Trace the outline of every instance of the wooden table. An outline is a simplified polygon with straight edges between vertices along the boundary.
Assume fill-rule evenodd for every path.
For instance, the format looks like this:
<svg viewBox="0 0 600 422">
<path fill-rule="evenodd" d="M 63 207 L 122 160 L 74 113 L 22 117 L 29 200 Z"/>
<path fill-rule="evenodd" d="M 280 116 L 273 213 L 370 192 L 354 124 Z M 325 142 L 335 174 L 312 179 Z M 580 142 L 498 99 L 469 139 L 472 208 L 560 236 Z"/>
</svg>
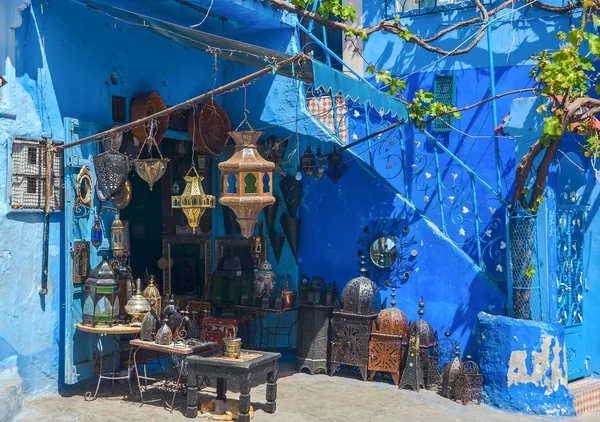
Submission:
<svg viewBox="0 0 600 422">
<path fill-rule="evenodd" d="M 133 360 L 138 388 L 140 395 L 141 404 L 144 404 L 142 385 L 140 379 L 157 381 L 157 378 L 149 377 L 146 375 L 144 366 L 144 375 L 140 377 L 137 362 L 137 354 L 140 349 L 156 351 L 156 352 L 168 354 L 172 356 L 182 356 L 172 400 L 170 406 L 171 413 L 174 408 L 174 403 L 181 379 L 185 366 L 185 362 L 183 358 L 196 353 L 205 352 L 212 349 L 218 348 L 217 342 L 199 341 L 195 344 L 186 345 L 186 347 L 176 347 L 173 345 L 162 345 L 149 341 L 143 341 L 138 339 L 130 340 L 130 345 L 134 347 Z"/>
<path fill-rule="evenodd" d="M 96 399 L 102 379 L 106 379 L 111 380 L 113 389 L 115 380 L 127 379 L 130 393 L 131 389 L 130 379 L 131 375 L 131 364 L 128 362 L 127 376 L 118 375 L 115 371 L 117 351 L 117 345 L 121 345 L 117 340 L 118 336 L 126 334 L 139 334 L 141 328 L 124 325 L 116 325 L 112 326 L 102 325 L 98 325 L 94 327 L 78 323 L 76 329 L 83 332 L 95 334 L 97 337 L 96 347 L 99 353 L 95 354 L 99 360 L 99 375 L 97 385 L 94 393 L 92 395 L 91 391 L 85 393 L 85 401 L 92 401 Z M 108 335 L 113 336 L 115 346 L 113 352 L 113 372 L 103 373 L 103 358 L 102 356 L 103 348 L 101 337 Z M 130 362 L 131 360 L 131 350 L 130 352 Z"/>
<path fill-rule="evenodd" d="M 240 387 L 239 408 L 239 422 L 249 422 L 250 396 L 251 383 L 266 375 L 267 382 L 266 395 L 267 404 L 265 409 L 269 413 L 275 413 L 276 407 L 278 364 L 281 354 L 269 352 L 248 350 L 243 350 L 239 359 L 225 358 L 221 352 L 215 352 L 189 356 L 186 361 L 187 365 L 188 386 L 187 391 L 187 409 L 184 416 L 191 418 L 197 417 L 198 411 L 198 385 L 201 379 L 212 376 L 217 378 L 217 400 L 226 400 L 227 380 L 237 381 Z"/>
</svg>

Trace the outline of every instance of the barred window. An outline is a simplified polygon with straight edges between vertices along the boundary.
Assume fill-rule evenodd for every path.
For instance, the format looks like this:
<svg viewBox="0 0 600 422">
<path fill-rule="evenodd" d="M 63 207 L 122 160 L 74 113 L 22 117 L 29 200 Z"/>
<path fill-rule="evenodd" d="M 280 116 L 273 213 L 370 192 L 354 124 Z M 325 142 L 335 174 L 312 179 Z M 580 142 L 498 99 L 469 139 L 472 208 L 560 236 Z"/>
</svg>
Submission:
<svg viewBox="0 0 600 422">
<path fill-rule="evenodd" d="M 447 105 L 455 105 L 456 87 L 455 79 L 454 75 L 436 75 L 434 82 L 434 101 Z M 452 120 L 452 116 L 448 115 L 445 115 L 433 121 L 432 126 L 434 132 L 450 132 L 453 130 L 451 126 Z"/>
<path fill-rule="evenodd" d="M 12 149 L 11 207 L 17 209 L 43 210 L 45 206 L 46 184 L 46 162 L 48 153 L 53 154 L 52 181 L 52 186 L 50 210 L 63 210 L 63 194 L 62 183 L 63 171 L 62 154 L 48 152 L 46 140 L 14 139 Z"/>
</svg>

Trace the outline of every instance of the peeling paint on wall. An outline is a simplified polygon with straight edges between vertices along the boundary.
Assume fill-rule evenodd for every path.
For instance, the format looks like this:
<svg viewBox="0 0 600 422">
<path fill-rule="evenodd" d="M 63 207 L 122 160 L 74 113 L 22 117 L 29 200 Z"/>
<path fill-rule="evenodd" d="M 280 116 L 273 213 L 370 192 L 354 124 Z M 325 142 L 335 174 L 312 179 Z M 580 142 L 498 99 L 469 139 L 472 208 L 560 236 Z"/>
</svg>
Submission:
<svg viewBox="0 0 600 422">
<path fill-rule="evenodd" d="M 557 336 L 542 335 L 541 351 L 533 351 L 529 355 L 526 350 L 518 350 L 512 351 L 508 365 L 507 380 L 507 387 L 524 383 L 531 383 L 537 386 L 545 386 L 546 390 L 545 394 L 548 395 L 557 390 L 562 385 L 567 385 L 567 380 L 565 371 L 560 366 L 560 362 L 561 354 L 564 354 L 564 349 L 560 346 Z M 527 368 L 526 362 L 529 356 L 531 357 L 533 364 L 531 373 Z"/>
</svg>

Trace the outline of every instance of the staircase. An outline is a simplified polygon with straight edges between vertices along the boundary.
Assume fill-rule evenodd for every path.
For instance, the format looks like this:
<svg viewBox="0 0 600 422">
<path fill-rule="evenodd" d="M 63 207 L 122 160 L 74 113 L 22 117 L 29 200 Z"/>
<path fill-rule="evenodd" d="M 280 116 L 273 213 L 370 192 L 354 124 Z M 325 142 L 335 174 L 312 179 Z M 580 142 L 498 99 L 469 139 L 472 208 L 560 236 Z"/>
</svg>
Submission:
<svg viewBox="0 0 600 422">
<path fill-rule="evenodd" d="M 447 145 L 448 135 L 416 132 L 407 126 L 400 125 L 366 142 L 352 147 L 348 151 L 363 163 L 364 167 L 389 186 L 424 217 L 434 224 L 447 240 L 458 248 L 495 284 L 506 293 L 506 246 L 505 209 L 507 204 L 499 187 L 493 188 L 491 181 L 483 179 L 469 164 L 474 163 L 481 168 L 487 166 L 496 169 L 499 164 L 492 147 L 485 156 L 470 156 L 471 152 L 456 148 L 452 150 Z M 306 111 L 330 138 L 339 145 L 346 145 L 394 124 L 396 120 L 388 116 L 379 114 L 374 108 L 308 87 L 306 94 Z M 310 25 L 306 28 L 299 25 L 299 29 L 308 39 L 302 50 L 312 50 L 314 59 L 321 58 L 328 65 L 334 62 L 340 63 L 359 79 L 369 83 L 357 74 L 337 55 L 327 47 L 325 35 L 314 34 Z"/>
<path fill-rule="evenodd" d="M 568 388 L 574 399 L 574 405 L 577 415 L 581 415 L 585 413 L 600 412 L 600 379 L 592 378 L 585 378 L 580 380 L 569 383 Z"/>
</svg>

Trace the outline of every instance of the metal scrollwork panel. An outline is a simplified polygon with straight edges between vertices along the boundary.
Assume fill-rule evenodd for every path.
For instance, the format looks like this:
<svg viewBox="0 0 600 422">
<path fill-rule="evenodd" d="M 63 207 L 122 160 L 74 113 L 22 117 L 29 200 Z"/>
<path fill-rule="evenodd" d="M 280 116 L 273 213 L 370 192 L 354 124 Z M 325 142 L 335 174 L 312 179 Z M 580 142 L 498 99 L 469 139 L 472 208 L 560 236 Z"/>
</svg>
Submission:
<svg viewBox="0 0 600 422">
<path fill-rule="evenodd" d="M 581 206 L 559 205 L 557 209 L 557 261 L 558 305 L 558 320 L 561 325 L 568 327 L 579 325 L 583 323 L 583 294 L 584 290 L 583 269 L 583 249 L 585 214 L 585 208 Z"/>
</svg>

